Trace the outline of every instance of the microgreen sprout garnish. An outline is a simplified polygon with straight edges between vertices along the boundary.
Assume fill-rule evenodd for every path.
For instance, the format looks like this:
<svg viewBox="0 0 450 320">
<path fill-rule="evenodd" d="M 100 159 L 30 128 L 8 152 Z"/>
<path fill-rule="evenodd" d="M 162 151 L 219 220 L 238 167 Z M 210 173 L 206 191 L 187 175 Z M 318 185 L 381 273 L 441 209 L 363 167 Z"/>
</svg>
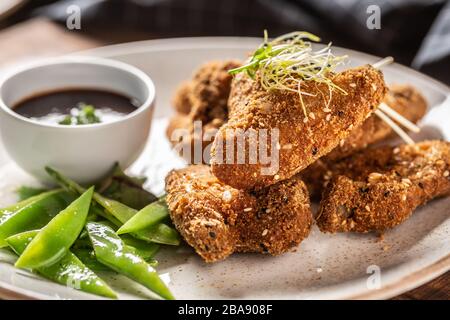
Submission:
<svg viewBox="0 0 450 320">
<path fill-rule="evenodd" d="M 347 58 L 347 56 L 335 56 L 331 51 L 331 43 L 321 49 L 315 51 L 312 47 L 312 42 L 320 42 L 320 38 L 308 32 L 298 31 L 286 34 L 269 41 L 266 29 L 264 32 L 264 42 L 253 54 L 243 66 L 228 71 L 233 75 L 245 71 L 247 75 L 254 79 L 257 73 L 262 87 L 267 90 L 284 90 L 298 93 L 306 119 L 307 119 L 307 111 L 302 99 L 302 95 L 312 95 L 302 90 L 302 85 L 304 81 L 313 81 L 327 85 L 329 90 L 329 99 L 327 103 L 327 107 L 330 102 L 333 91 L 337 91 L 342 94 L 347 94 L 345 90 L 336 85 L 329 77 L 331 72 Z"/>
</svg>

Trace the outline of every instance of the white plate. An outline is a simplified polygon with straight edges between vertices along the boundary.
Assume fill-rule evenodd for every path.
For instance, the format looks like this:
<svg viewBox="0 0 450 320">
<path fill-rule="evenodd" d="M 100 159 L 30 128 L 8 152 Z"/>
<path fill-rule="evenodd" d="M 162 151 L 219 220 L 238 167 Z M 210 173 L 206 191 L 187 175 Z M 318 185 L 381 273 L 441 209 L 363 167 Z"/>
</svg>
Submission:
<svg viewBox="0 0 450 320">
<path fill-rule="evenodd" d="M 432 202 L 416 211 L 410 220 L 386 234 L 382 243 L 373 235 L 342 234 L 334 235 L 321 234 L 315 226 L 311 234 L 296 251 L 277 257 L 264 256 L 255 254 L 237 254 L 220 263 L 206 264 L 187 247 L 164 250 L 157 257 L 160 262 L 159 270 L 178 299 L 333 299 L 356 298 L 389 298 L 416 287 L 434 278 L 450 269 L 450 198 L 444 198 Z M 167 118 L 171 113 L 170 96 L 181 81 L 188 78 L 193 70 L 201 63 L 212 59 L 241 58 L 259 43 L 259 39 L 243 38 L 186 38 L 140 42 L 96 49 L 87 53 L 106 57 L 115 58 L 134 65 L 149 73 L 155 82 L 157 90 L 157 107 L 155 120 L 147 149 L 129 171 L 136 173 L 144 173 L 149 176 L 149 188 L 159 193 L 163 190 L 163 178 L 170 168 L 183 166 L 183 162 L 172 153 L 164 135 Z M 422 91 L 433 108 L 421 124 L 430 130 L 423 130 L 427 136 L 438 135 L 449 141 L 450 135 L 449 89 L 441 83 L 405 67 L 395 64 L 383 69 L 388 83 L 410 83 Z M 40 298 L 97 298 L 50 282 L 12 267 L 13 255 L 0 249 L 0 297 L 9 298 L 19 297 Z M 15 201 L 14 188 L 22 184 L 37 183 L 8 160 L 0 144 L 0 207 Z M 138 298 L 151 296 L 147 290 L 116 275 L 103 275 L 110 279 L 122 298 Z M 338 54 L 347 54 L 351 57 L 350 66 L 374 62 L 379 58 L 349 50 L 336 48 Z M 380 288 L 374 288 L 373 270 L 380 270 Z"/>
</svg>

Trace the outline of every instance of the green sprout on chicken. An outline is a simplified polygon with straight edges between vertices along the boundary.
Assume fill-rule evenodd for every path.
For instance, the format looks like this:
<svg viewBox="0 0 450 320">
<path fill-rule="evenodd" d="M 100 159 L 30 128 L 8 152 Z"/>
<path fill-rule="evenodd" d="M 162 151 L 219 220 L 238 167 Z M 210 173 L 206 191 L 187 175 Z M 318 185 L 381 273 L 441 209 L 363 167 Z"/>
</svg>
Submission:
<svg viewBox="0 0 450 320">
<path fill-rule="evenodd" d="M 308 32 L 298 31 L 286 34 L 269 41 L 267 31 L 264 31 L 264 43 L 256 50 L 243 66 L 229 70 L 229 73 L 234 75 L 239 73 L 244 72 L 253 79 L 258 79 L 265 90 L 284 90 L 298 93 L 299 95 L 305 117 L 307 118 L 307 111 L 302 99 L 302 95 L 310 95 L 308 92 L 302 91 L 302 85 L 304 81 L 313 81 L 326 84 L 329 90 L 329 99 L 327 105 L 331 100 L 332 92 L 336 90 L 342 94 L 347 94 L 345 90 L 334 84 L 330 77 L 330 73 L 348 57 L 346 56 L 335 56 L 331 51 L 331 43 L 318 50 L 313 49 L 312 42 L 321 42 L 320 38 Z"/>
</svg>

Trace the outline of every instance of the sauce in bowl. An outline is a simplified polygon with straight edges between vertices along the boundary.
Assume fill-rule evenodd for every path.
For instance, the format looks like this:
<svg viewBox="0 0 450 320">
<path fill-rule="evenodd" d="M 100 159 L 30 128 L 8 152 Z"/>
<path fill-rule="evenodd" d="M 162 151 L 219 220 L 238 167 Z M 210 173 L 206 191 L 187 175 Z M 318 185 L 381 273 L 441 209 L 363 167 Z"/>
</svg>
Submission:
<svg viewBox="0 0 450 320">
<path fill-rule="evenodd" d="M 96 89 L 65 89 L 61 90 L 35 95 L 20 102 L 12 108 L 15 112 L 30 119 L 49 124 L 72 125 L 80 125 L 96 123 L 105 123 L 115 121 L 136 110 L 141 105 L 137 100 L 117 93 Z"/>
</svg>

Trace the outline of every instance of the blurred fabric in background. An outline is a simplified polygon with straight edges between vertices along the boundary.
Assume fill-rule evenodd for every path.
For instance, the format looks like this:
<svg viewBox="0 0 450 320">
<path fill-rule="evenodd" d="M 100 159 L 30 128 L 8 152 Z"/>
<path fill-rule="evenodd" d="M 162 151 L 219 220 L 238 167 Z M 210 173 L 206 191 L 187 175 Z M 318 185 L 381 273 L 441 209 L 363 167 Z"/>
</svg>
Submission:
<svg viewBox="0 0 450 320">
<path fill-rule="evenodd" d="M 82 29 L 71 31 L 99 39 L 104 43 L 115 43 L 146 39 L 191 36 L 256 36 L 261 37 L 264 29 L 268 30 L 271 37 L 295 30 L 306 30 L 320 36 L 325 43 L 331 41 L 336 45 L 350 48 L 382 56 L 392 55 L 398 62 L 411 66 L 450 85 L 450 1 L 442 0 L 251 0 L 62 0 L 58 1 L 34 0 L 28 2 L 12 15 L 2 22 L 1 26 L 6 27 L 33 17 L 45 17 L 66 26 L 67 7 L 74 4 L 80 7 L 82 15 Z M 366 24 L 370 13 L 367 8 L 374 5 L 380 8 L 381 19 L 380 29 L 369 29 Z"/>
</svg>

